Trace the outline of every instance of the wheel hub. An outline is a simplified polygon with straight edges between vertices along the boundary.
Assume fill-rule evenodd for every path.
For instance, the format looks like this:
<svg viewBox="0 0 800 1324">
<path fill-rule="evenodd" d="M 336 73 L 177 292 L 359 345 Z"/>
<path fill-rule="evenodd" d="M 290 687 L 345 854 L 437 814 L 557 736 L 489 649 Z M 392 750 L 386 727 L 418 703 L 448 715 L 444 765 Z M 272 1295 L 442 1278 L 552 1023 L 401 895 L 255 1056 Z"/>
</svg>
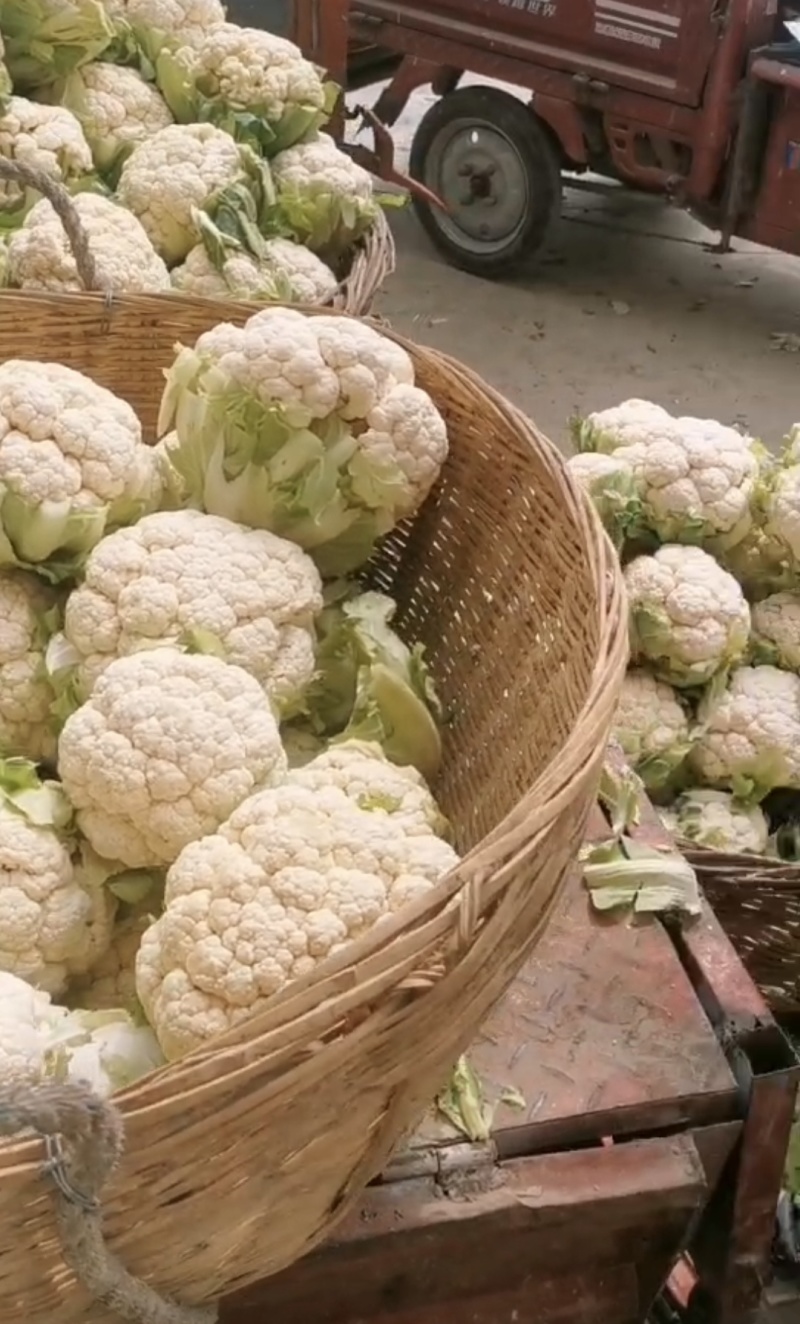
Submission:
<svg viewBox="0 0 800 1324">
<path fill-rule="evenodd" d="M 428 155 L 425 183 L 447 204 L 448 213 L 440 213 L 437 218 L 441 228 L 457 237 L 460 244 L 467 244 L 479 251 L 504 248 L 523 227 L 529 203 L 528 182 L 523 162 L 513 142 L 501 131 L 488 123 L 474 120 L 454 121 L 436 137 Z"/>
</svg>

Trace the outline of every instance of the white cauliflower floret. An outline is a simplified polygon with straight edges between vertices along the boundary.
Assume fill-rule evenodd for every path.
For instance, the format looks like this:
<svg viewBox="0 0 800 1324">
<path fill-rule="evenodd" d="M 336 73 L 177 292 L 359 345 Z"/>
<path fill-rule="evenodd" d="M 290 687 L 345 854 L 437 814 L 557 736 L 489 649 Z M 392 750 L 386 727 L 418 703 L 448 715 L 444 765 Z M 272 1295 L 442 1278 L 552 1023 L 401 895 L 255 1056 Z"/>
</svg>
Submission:
<svg viewBox="0 0 800 1324">
<path fill-rule="evenodd" d="M 326 119 L 326 91 L 320 73 L 293 42 L 262 29 L 243 28 L 231 22 L 212 27 L 200 42 L 187 51 L 179 51 L 176 58 L 178 73 L 190 82 L 189 100 L 195 102 L 195 118 L 215 117 L 225 124 L 228 116 L 244 113 L 262 121 L 261 140 L 270 153 L 293 145 Z"/>
<path fill-rule="evenodd" d="M 22 979 L 0 970 L 0 1073 L 4 1082 L 31 1080 L 37 1079 L 42 1071 L 44 1053 L 49 1034 L 60 1019 L 61 1008 L 53 1008 L 48 992 L 34 988 Z"/>
<path fill-rule="evenodd" d="M 657 432 L 651 432 L 643 439 L 615 450 L 614 455 L 631 466 L 636 479 L 644 509 L 643 519 L 648 528 L 664 542 L 713 542 L 718 547 L 734 545 L 745 537 L 752 525 L 751 508 L 760 466 L 751 439 L 715 421 L 688 418 L 666 419 Z"/>
<path fill-rule="evenodd" d="M 68 718 L 59 739 L 58 768 L 66 793 L 77 811 L 78 824 L 98 853 L 135 869 L 169 865 L 187 844 L 215 830 L 242 800 L 259 789 L 280 782 L 286 773 L 286 762 L 275 719 L 258 682 L 246 672 L 213 656 L 190 655 L 166 646 L 115 660 L 97 681 L 89 701 Z"/>
<path fill-rule="evenodd" d="M 278 190 L 280 209 L 293 237 L 316 252 L 346 248 L 372 226 L 378 211 L 371 175 L 337 146 L 332 137 L 322 132 L 277 154 L 271 163 L 274 180 Z"/>
<path fill-rule="evenodd" d="M 630 763 L 650 791 L 663 789 L 684 760 L 691 746 L 689 718 L 685 707 L 672 687 L 643 669 L 634 668 L 624 677 L 614 724 L 614 735 Z"/>
<path fill-rule="evenodd" d="M 86 973 L 110 943 L 116 903 L 102 868 L 98 869 L 94 860 L 87 868 L 79 853 L 74 856 L 55 828 L 34 823 L 16 809 L 0 803 L 0 970 L 9 972 L 54 995 L 63 992 L 70 978 Z"/>
<path fill-rule="evenodd" d="M 92 153 L 95 166 L 101 173 L 115 168 L 134 146 L 173 122 L 171 114 L 158 90 L 135 69 L 116 64 L 99 61 L 83 65 L 68 76 L 61 103 L 73 113 L 80 122 Z"/>
<path fill-rule="evenodd" d="M 777 666 L 787 670 L 800 672 L 800 594 L 784 591 L 767 596 L 751 607 L 752 624 L 749 653 L 750 660 L 757 663 Z"/>
<path fill-rule="evenodd" d="M 170 276 L 165 264 L 155 251 L 143 227 L 133 214 L 104 196 L 92 193 L 81 193 L 72 200 L 89 240 L 101 289 L 117 292 L 159 292 L 170 288 Z M 10 284 L 23 289 L 51 291 L 82 291 L 83 287 L 69 241 L 60 220 L 48 200 L 40 200 L 28 214 L 22 226 L 11 235 L 8 244 L 8 275 Z"/>
<path fill-rule="evenodd" d="M 184 263 L 172 272 L 172 282 L 175 288 L 192 295 L 209 298 L 232 298 L 265 302 L 282 301 L 314 305 L 330 303 L 337 290 L 338 282 L 330 268 L 308 249 L 291 241 L 277 238 L 265 241 L 263 255 L 259 260 L 246 252 L 231 252 L 218 270 L 203 244 L 196 245 L 189 253 Z"/>
<path fill-rule="evenodd" d="M 800 789 L 800 677 L 767 665 L 740 668 L 733 674 L 725 691 L 720 696 L 711 690 L 698 711 L 698 720 L 703 731 L 691 754 L 691 764 L 702 783 L 712 787 L 732 790 L 740 799 L 759 800 L 776 787 Z"/>
<path fill-rule="evenodd" d="M 279 297 L 274 275 L 270 268 L 259 262 L 248 253 L 230 251 L 220 268 L 215 265 L 203 244 L 199 243 L 190 250 L 184 262 L 171 272 L 172 286 L 183 293 L 202 298 L 251 300 L 257 302 L 277 301 Z"/>
<path fill-rule="evenodd" d="M 219 190 L 243 180 L 242 149 L 230 135 L 208 123 L 186 125 L 173 125 L 159 131 L 137 145 L 124 163 L 118 186 L 118 198 L 141 222 L 156 250 L 169 265 L 183 260 L 199 238 L 192 214 L 194 209 L 203 209 Z"/>
<path fill-rule="evenodd" d="M 713 558 L 699 548 L 671 545 L 660 548 L 654 555 L 635 558 L 626 568 L 624 574 L 628 597 L 632 656 L 635 662 L 646 661 L 659 678 L 679 687 L 702 685 L 725 668 L 739 662 L 746 649 L 750 626 L 750 611 L 739 584 Z"/>
<path fill-rule="evenodd" d="M 109 529 L 136 519 L 158 491 L 156 460 L 142 439 L 140 422 L 129 404 L 74 370 L 59 364 L 7 359 L 0 367 L 0 554 L 4 562 L 68 565 L 79 560 Z"/>
<path fill-rule="evenodd" d="M 587 451 L 571 456 L 567 463 L 570 473 L 590 499 L 604 526 L 618 548 L 629 538 L 636 538 L 641 518 L 641 503 L 633 470 L 627 462 L 612 454 Z"/>
<path fill-rule="evenodd" d="M 150 1026 L 138 1025 L 123 1011 L 117 1010 L 115 1016 L 105 1012 L 99 1016 L 79 1010 L 72 1011 L 52 1003 L 47 992 L 34 989 L 13 975 L 0 972 L 0 1077 L 5 1081 L 36 1083 L 51 1078 L 85 1082 L 102 1098 L 107 1098 L 165 1063 Z"/>
<path fill-rule="evenodd" d="M 680 795 L 671 809 L 659 812 L 668 829 L 676 836 L 706 848 L 735 854 L 748 853 L 762 854 L 766 849 L 769 836 L 769 826 L 765 815 L 759 807 L 740 804 L 729 792 L 706 789 L 692 789 Z"/>
<path fill-rule="evenodd" d="M 313 971 L 316 965 L 434 886 L 459 860 L 453 849 L 431 834 L 411 835 L 384 810 L 363 811 L 337 786 L 315 789 L 287 784 L 247 799 L 217 833 L 186 848 L 168 872 L 164 914 L 145 932 L 137 961 L 137 992 L 167 1058 L 173 1059 L 200 1046 L 255 1011 L 287 983 Z"/>
<path fill-rule="evenodd" d="M 407 351 L 366 323 L 332 314 L 302 319 L 310 327 L 325 365 L 336 374 L 338 397 L 334 410 L 346 421 L 366 419 L 396 387 L 415 385 L 414 366 Z M 261 326 L 277 320 L 274 313 L 263 313 L 251 320 Z"/>
<path fill-rule="evenodd" d="M 339 787 L 362 811 L 382 810 L 403 826 L 408 835 L 429 834 L 448 836 L 449 828 L 421 774 L 414 767 L 394 765 L 387 759 L 379 745 L 360 741 L 346 741 L 315 754 L 312 760 L 290 772 L 288 782 L 314 790 L 322 790 L 329 786 Z"/>
<path fill-rule="evenodd" d="M 8 100 L 0 117 L 0 156 L 35 167 L 68 186 L 92 172 L 92 155 L 79 121 L 69 110 L 59 106 L 49 106 L 12 95 Z M 35 190 L 10 181 L 0 180 L 0 212 L 14 212 L 16 220 L 29 209 L 40 196 Z"/>
<path fill-rule="evenodd" d="M 252 527 L 266 527 L 311 552 L 325 578 L 348 574 L 366 561 L 376 540 L 421 505 L 439 474 L 448 449 L 446 424 L 428 395 L 415 386 L 412 360 L 402 348 L 366 324 L 335 315 L 307 316 L 293 309 L 265 308 L 241 327 L 223 324 L 200 336 L 194 348 L 181 350 L 168 376 L 157 428 L 162 435 L 174 424 L 180 442 L 172 452 L 172 464 L 187 482 L 192 503 Z M 252 451 L 242 447 L 242 432 L 236 421 L 247 407 Z"/>
<path fill-rule="evenodd" d="M 322 606 L 322 584 L 314 564 L 294 543 L 192 510 L 154 513 L 102 540 L 87 559 L 83 582 L 71 593 L 66 606 L 64 634 L 78 655 L 78 692 L 85 698 L 115 658 L 172 643 L 215 652 L 252 674 L 281 713 L 298 706 L 315 670 L 313 619 Z"/>
<path fill-rule="evenodd" d="M 402 489 L 396 493 L 395 518 L 413 514 L 422 504 L 436 481 L 447 453 L 448 442 L 445 421 L 427 392 L 415 386 L 402 384 L 391 389 L 366 416 L 367 427 L 359 436 L 360 454 L 375 471 L 398 469 L 403 478 Z"/>
<path fill-rule="evenodd" d="M 175 47 L 199 47 L 210 30 L 225 23 L 225 10 L 221 0 L 105 0 L 106 7 L 113 17 L 126 20 L 133 29 L 151 60 L 155 61 L 165 44 Z"/>
<path fill-rule="evenodd" d="M 611 453 L 622 447 L 643 441 L 654 440 L 660 435 L 663 428 L 672 421 L 668 412 L 660 406 L 647 401 L 633 398 L 608 409 L 591 413 L 576 424 L 575 433 L 576 441 L 581 451 Z"/>
<path fill-rule="evenodd" d="M 324 305 L 332 300 L 338 288 L 337 278 L 331 270 L 318 256 L 305 246 L 285 238 L 274 238 L 265 243 L 265 260 L 275 273 L 283 298 L 288 301 L 313 305 Z"/>
<path fill-rule="evenodd" d="M 42 581 L 31 575 L 11 570 L 0 572 L 0 757 L 20 756 L 35 763 L 52 760 L 55 755 L 55 737 L 50 712 L 55 696 L 45 671 L 44 654 L 49 633 L 47 617 L 55 608 L 56 596 Z"/>
</svg>

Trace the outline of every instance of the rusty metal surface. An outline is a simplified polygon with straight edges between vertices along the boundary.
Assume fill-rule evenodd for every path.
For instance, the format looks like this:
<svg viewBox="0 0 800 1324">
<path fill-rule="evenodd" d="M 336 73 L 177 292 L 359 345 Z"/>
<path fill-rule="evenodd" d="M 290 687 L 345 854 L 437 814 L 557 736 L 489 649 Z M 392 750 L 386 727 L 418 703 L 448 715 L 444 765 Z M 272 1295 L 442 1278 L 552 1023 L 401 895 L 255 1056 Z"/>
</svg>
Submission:
<svg viewBox="0 0 800 1324">
<path fill-rule="evenodd" d="M 290 1324 L 354 1324 L 357 1320 L 405 1319 L 431 1324 L 468 1317 L 485 1321 L 529 1320 L 541 1324 L 579 1320 L 586 1324 L 619 1324 L 641 1320 L 654 1284 L 662 1280 L 707 1192 L 706 1173 L 691 1137 L 683 1136 L 514 1160 L 497 1167 L 495 1184 L 465 1198 L 448 1196 L 433 1177 L 369 1188 L 358 1210 L 341 1225 L 332 1241 L 297 1265 L 223 1303 L 219 1324 L 257 1324 L 268 1315 Z"/>
<path fill-rule="evenodd" d="M 521 1112 L 501 1104 L 496 1113 L 495 1139 L 502 1153 L 520 1153 L 559 1143 L 671 1125 L 723 1121 L 735 1116 L 736 1084 L 722 1050 L 668 936 L 657 921 L 636 927 L 599 920 L 592 913 L 580 878 L 576 874 L 541 945 L 489 1019 L 469 1056 L 493 1099 L 509 1086 L 519 1091 L 527 1106 Z M 437 1116 L 429 1115 L 416 1135 L 417 1144 L 450 1138 L 451 1132 Z M 596 818 L 593 828 L 599 837 L 608 829 Z"/>
</svg>

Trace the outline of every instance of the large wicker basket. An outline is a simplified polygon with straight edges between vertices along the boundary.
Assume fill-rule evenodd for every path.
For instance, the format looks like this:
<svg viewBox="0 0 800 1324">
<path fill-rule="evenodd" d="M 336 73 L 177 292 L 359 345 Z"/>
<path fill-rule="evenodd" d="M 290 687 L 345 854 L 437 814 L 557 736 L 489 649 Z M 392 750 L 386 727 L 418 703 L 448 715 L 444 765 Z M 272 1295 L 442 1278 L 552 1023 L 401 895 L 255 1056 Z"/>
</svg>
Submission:
<svg viewBox="0 0 800 1324">
<path fill-rule="evenodd" d="M 800 1014 L 800 865 L 756 855 L 735 855 L 697 847 L 695 843 L 680 841 L 681 851 L 694 867 L 707 898 L 746 968 L 775 1013 Z"/>
<path fill-rule="evenodd" d="M 390 538 L 374 563 L 372 582 L 399 598 L 401 630 L 424 643 L 447 710 L 445 767 L 436 791 L 455 826 L 464 863 L 424 899 L 269 1002 L 260 1013 L 206 1049 L 144 1080 L 118 1098 L 126 1127 L 125 1157 L 103 1200 L 110 1245 L 132 1272 L 185 1302 L 210 1301 L 283 1267 L 317 1244 L 349 1209 L 424 1109 L 542 934 L 580 846 L 627 660 L 627 623 L 617 559 L 587 502 L 573 485 L 558 454 L 533 425 L 465 367 L 408 343 L 421 385 L 433 395 L 448 422 L 452 450 L 439 486 L 415 522 Z M 0 358 L 29 357 L 62 362 L 87 373 L 132 402 L 152 438 L 165 368 L 178 341 L 190 342 L 217 320 L 244 321 L 253 308 L 180 298 L 23 295 L 0 293 Z M 63 1262 L 48 1186 L 41 1180 L 42 1142 L 19 1140 L 0 1147 L 0 1319 L 45 1324 L 108 1324 L 112 1317 L 80 1288 Z"/>
<path fill-rule="evenodd" d="M 361 316 L 369 314 L 378 293 L 395 268 L 396 254 L 393 236 L 383 209 L 379 209 L 373 226 L 357 243 L 349 257 L 346 268 L 336 273 L 340 278 L 338 287 L 329 305 L 339 311 Z M 48 200 L 59 215 L 70 242 L 79 276 L 86 291 L 102 290 L 88 236 L 67 190 L 53 177 L 28 163 L 0 158 L 0 179 L 39 191 Z"/>
</svg>

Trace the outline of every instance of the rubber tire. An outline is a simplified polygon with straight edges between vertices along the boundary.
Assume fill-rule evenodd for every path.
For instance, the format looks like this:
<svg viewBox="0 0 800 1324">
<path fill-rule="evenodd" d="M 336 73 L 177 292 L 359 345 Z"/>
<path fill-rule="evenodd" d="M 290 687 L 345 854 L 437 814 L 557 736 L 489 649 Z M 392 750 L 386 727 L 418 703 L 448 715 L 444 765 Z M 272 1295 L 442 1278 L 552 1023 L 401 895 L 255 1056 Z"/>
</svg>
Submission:
<svg viewBox="0 0 800 1324">
<path fill-rule="evenodd" d="M 471 86 L 458 89 L 444 96 L 429 109 L 420 122 L 412 143 L 410 157 L 410 177 L 435 188 L 426 178 L 427 158 L 437 136 L 455 120 L 474 118 L 476 122 L 499 128 L 514 145 L 526 171 L 533 203 L 523 224 L 506 249 L 484 256 L 463 248 L 439 227 L 433 206 L 412 194 L 414 209 L 423 228 L 437 250 L 453 265 L 471 274 L 489 279 L 496 279 L 523 269 L 539 255 L 560 212 L 561 178 L 559 163 L 548 132 L 530 108 L 511 94 L 492 87 Z"/>
</svg>

